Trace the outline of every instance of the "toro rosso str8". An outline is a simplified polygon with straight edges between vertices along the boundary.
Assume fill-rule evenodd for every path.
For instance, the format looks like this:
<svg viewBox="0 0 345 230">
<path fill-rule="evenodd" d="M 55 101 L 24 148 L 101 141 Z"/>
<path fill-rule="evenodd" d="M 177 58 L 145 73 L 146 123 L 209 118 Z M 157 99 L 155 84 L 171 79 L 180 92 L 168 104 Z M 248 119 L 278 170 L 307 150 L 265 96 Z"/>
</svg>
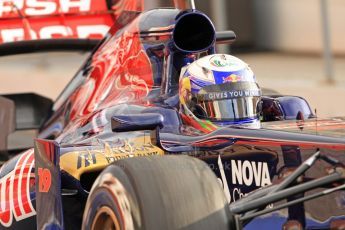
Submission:
<svg viewBox="0 0 345 230">
<path fill-rule="evenodd" d="M 193 127 L 185 122 L 179 111 L 179 80 L 181 69 L 194 60 L 215 53 L 215 44 L 234 42 L 235 34 L 231 31 L 215 32 L 212 21 L 203 13 L 187 6 L 184 1 L 174 1 L 176 7 L 143 11 L 143 1 L 135 0 L 101 1 L 91 0 L 69 1 L 2 1 L 0 7 L 1 25 L 1 43 L 0 50 L 2 55 L 51 50 L 87 50 L 99 42 L 83 65 L 55 102 L 34 94 L 1 95 L 0 100 L 1 130 L 0 141 L 1 159 L 8 159 L 0 169 L 0 229 L 243 229 L 265 228 L 270 229 L 343 229 L 345 225 L 344 163 L 345 159 L 345 118 L 320 119 L 315 117 L 308 104 L 303 98 L 283 95 L 265 90 L 260 102 L 261 128 L 236 127 L 231 125 L 208 128 L 202 124 Z M 37 128 L 39 133 L 31 149 L 9 148 L 6 138 L 14 131 Z M 224 81 L 240 81 L 238 76 L 225 76 Z"/>
</svg>

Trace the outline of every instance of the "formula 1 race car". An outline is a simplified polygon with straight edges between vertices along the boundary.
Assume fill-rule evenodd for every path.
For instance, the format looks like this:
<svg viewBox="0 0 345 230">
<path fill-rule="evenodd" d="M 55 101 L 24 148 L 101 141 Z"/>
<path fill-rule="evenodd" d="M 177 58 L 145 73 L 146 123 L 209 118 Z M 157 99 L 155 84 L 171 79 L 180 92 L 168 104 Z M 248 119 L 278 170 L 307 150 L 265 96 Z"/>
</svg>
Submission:
<svg viewBox="0 0 345 230">
<path fill-rule="evenodd" d="M 0 51 L 3 55 L 52 50 L 87 50 L 94 46 L 106 28 L 111 28 L 96 46 L 89 57 L 55 102 L 34 94 L 1 95 L 0 100 L 0 125 L 2 132 L 0 142 L 1 159 L 8 160 L 0 167 L 0 229 L 235 229 L 345 229 L 345 223 L 345 118 L 320 119 L 316 117 L 304 98 L 281 95 L 275 92 L 263 90 L 263 95 L 254 80 L 251 70 L 236 58 L 215 52 L 215 44 L 234 42 L 236 35 L 231 31 L 216 32 L 212 22 L 205 14 L 187 5 L 184 1 L 175 1 L 177 8 L 161 8 L 145 11 L 141 0 L 93 1 L 23 1 L 0 2 L 2 20 L 10 22 L 2 32 Z M 39 132 L 31 149 L 8 148 L 7 138 L 14 130 L 38 128 Z M 220 123 L 224 111 L 232 116 L 231 122 Z M 232 74 L 219 70 L 230 69 Z M 213 82 L 208 77 L 211 73 Z"/>
</svg>

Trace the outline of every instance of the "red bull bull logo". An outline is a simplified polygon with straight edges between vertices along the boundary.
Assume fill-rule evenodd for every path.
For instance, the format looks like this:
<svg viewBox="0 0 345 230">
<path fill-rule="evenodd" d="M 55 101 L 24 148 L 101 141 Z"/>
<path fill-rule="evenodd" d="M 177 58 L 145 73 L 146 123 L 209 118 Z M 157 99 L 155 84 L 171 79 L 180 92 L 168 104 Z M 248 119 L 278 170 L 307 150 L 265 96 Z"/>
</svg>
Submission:
<svg viewBox="0 0 345 230">
<path fill-rule="evenodd" d="M 227 82 L 237 82 L 242 80 L 240 76 L 233 74 L 230 75 L 226 77 L 223 77 L 223 81 L 224 83 Z"/>
</svg>

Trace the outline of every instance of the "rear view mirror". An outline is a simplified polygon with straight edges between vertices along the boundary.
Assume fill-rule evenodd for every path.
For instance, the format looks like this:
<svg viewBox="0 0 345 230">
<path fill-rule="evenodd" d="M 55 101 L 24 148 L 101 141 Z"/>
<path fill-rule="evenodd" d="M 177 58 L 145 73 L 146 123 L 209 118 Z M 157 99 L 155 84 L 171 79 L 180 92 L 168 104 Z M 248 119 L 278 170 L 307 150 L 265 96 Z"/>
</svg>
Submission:
<svg viewBox="0 0 345 230">
<path fill-rule="evenodd" d="M 219 44 L 232 44 L 236 39 L 236 34 L 232 31 L 228 30 L 230 31 L 217 31 L 216 34 L 216 43 Z"/>
<path fill-rule="evenodd" d="M 154 130 L 159 127 L 160 128 L 164 127 L 163 126 L 164 117 L 160 114 L 156 113 L 145 113 L 141 114 L 137 114 L 117 115 L 112 117 L 111 125 L 112 127 L 113 132 L 120 132 L 137 131 L 150 130 Z"/>
<path fill-rule="evenodd" d="M 164 118 L 162 114 L 156 113 L 144 113 L 140 114 L 136 114 L 118 115 L 112 117 L 111 123 L 112 131 L 115 132 L 121 132 L 138 131 L 151 130 L 150 135 L 151 143 L 157 145 L 161 147 L 159 133 L 158 129 L 163 127 Z"/>
</svg>

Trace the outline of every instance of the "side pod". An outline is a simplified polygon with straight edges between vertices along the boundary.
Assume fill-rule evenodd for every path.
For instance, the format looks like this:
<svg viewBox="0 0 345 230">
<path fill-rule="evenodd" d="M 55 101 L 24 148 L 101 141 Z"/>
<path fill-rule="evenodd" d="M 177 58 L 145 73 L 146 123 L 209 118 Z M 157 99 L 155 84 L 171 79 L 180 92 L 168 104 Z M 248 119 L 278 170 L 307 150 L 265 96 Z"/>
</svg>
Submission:
<svg viewBox="0 0 345 230">
<path fill-rule="evenodd" d="M 35 173 L 36 195 L 37 226 L 37 229 L 64 229 L 63 220 L 62 204 L 61 195 L 61 179 L 59 161 L 60 161 L 59 146 L 55 141 L 40 139 L 35 139 Z"/>
</svg>

